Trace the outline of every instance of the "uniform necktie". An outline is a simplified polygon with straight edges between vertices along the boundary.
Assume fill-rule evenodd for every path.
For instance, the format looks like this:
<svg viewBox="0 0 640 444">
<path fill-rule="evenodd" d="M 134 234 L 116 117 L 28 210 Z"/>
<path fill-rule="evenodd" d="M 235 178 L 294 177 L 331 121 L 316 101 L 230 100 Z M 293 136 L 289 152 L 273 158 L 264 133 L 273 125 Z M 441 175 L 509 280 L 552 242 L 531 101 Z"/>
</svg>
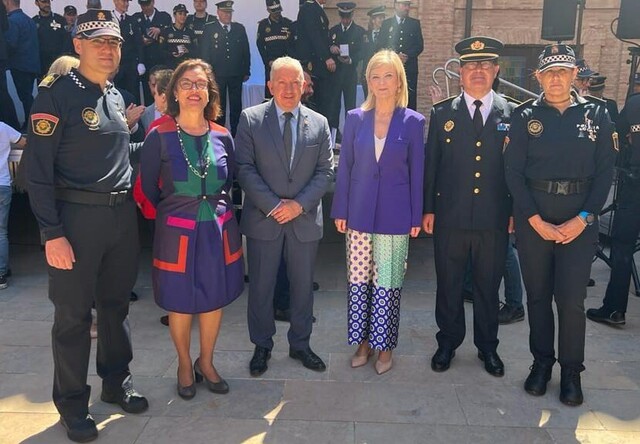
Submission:
<svg viewBox="0 0 640 444">
<path fill-rule="evenodd" d="M 291 125 L 291 119 L 293 118 L 293 114 L 290 112 L 284 112 L 285 120 L 283 132 L 283 137 L 285 152 L 285 157 L 287 161 L 287 165 L 290 166 L 291 162 L 293 141 Z"/>
<path fill-rule="evenodd" d="M 476 100 L 472 103 L 476 106 L 473 117 L 473 122 L 476 133 L 479 136 L 482 132 L 484 124 L 483 123 L 483 118 L 480 109 L 483 103 L 481 100 Z"/>
<path fill-rule="evenodd" d="M 224 25 L 224 29 L 227 34 L 229 31 L 229 25 Z"/>
<path fill-rule="evenodd" d="M 378 35 L 379 31 L 375 30 L 374 29 L 372 36 L 372 37 L 374 44 L 377 40 Z"/>
</svg>

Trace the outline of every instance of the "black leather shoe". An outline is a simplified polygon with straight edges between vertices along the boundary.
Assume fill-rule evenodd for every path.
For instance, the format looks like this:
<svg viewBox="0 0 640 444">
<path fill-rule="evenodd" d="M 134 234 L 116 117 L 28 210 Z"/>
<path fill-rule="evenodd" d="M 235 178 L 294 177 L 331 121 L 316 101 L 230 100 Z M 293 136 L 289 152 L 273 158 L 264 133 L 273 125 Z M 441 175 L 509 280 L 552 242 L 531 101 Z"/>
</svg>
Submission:
<svg viewBox="0 0 640 444">
<path fill-rule="evenodd" d="M 289 309 L 285 310 L 275 309 L 274 312 L 274 319 L 277 321 L 286 322 L 290 322 L 291 314 Z"/>
<path fill-rule="evenodd" d="M 484 362 L 484 366 L 486 371 L 493 376 L 500 377 L 504 376 L 504 365 L 499 356 L 496 352 L 484 352 L 478 351 L 478 358 Z"/>
<path fill-rule="evenodd" d="M 593 321 L 613 325 L 625 325 L 626 322 L 625 317 L 625 313 L 618 311 L 611 311 L 607 309 L 604 306 L 597 309 L 588 309 L 586 313 L 587 318 Z"/>
<path fill-rule="evenodd" d="M 433 371 L 438 372 L 443 372 L 449 369 L 451 361 L 455 355 L 455 350 L 450 349 L 442 347 L 439 347 L 436 352 L 433 356 L 431 360 L 431 367 Z"/>
<path fill-rule="evenodd" d="M 61 425 L 65 428 L 68 438 L 72 441 L 82 443 L 95 440 L 98 436 L 98 431 L 91 415 L 87 414 L 85 418 L 67 418 L 61 417 L 60 420 Z"/>
<path fill-rule="evenodd" d="M 195 397 L 196 393 L 195 376 L 194 378 L 194 382 L 187 386 L 181 386 L 179 379 L 179 372 L 178 370 L 177 385 L 177 390 L 178 394 L 182 399 L 189 400 Z"/>
<path fill-rule="evenodd" d="M 289 356 L 294 359 L 301 361 L 304 367 L 312 370 L 321 372 L 326 370 L 326 366 L 320 357 L 315 354 L 309 347 L 305 350 L 296 350 L 290 349 Z"/>
<path fill-rule="evenodd" d="M 318 291 L 320 287 L 318 283 L 314 281 L 313 284 L 313 288 L 312 286 L 313 291 Z"/>
<path fill-rule="evenodd" d="M 229 385 L 224 379 L 220 377 L 220 381 L 216 382 L 210 380 L 201 372 L 199 357 L 194 364 L 195 382 L 199 383 L 204 381 L 211 392 L 219 394 L 227 394 L 229 391 Z"/>
<path fill-rule="evenodd" d="M 249 366 L 250 370 L 250 375 L 256 377 L 261 375 L 268 369 L 267 362 L 271 356 L 271 351 L 268 349 L 260 346 L 256 346 Z"/>
<path fill-rule="evenodd" d="M 525 382 L 524 387 L 525 391 L 531 395 L 536 396 L 543 396 L 546 392 L 547 384 L 551 378 L 552 370 L 552 366 L 544 365 L 538 362 L 534 361 L 533 365 L 530 368 L 530 373 Z"/>
<path fill-rule="evenodd" d="M 506 304 L 502 304 L 498 314 L 498 318 L 499 324 L 504 325 L 524 320 L 525 316 L 524 310 L 523 306 L 517 307 L 513 305 Z"/>
<path fill-rule="evenodd" d="M 149 405 L 147 399 L 139 393 L 133 388 L 133 383 L 132 376 L 128 375 L 122 383 L 120 388 L 112 392 L 107 391 L 103 388 L 101 395 L 101 399 L 103 402 L 117 404 L 126 412 L 134 414 L 141 413 L 147 410 Z"/>
<path fill-rule="evenodd" d="M 583 402 L 583 395 L 581 387 L 581 382 L 580 371 L 572 369 L 561 369 L 561 375 L 560 394 L 559 398 L 562 403 L 569 406 L 580 406 Z"/>
<path fill-rule="evenodd" d="M 138 294 L 133 291 L 131 291 L 130 294 L 130 302 L 134 302 L 139 300 Z"/>
</svg>

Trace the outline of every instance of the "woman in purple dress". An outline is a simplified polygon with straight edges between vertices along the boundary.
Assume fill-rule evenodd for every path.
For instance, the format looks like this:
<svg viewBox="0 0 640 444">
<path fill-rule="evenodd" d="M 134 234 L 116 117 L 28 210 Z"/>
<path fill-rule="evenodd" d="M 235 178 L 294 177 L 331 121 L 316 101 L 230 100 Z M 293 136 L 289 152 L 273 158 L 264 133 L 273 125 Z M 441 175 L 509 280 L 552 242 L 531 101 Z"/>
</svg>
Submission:
<svg viewBox="0 0 640 444">
<path fill-rule="evenodd" d="M 178 354 L 178 394 L 186 400 L 195 396 L 195 382 L 205 381 L 212 392 L 224 394 L 229 391 L 228 385 L 219 375 L 213 365 L 213 354 L 222 316 L 221 308 L 235 300 L 243 291 L 243 267 L 241 239 L 229 195 L 234 167 L 234 147 L 232 138 L 226 129 L 213 123 L 220 112 L 219 96 L 210 65 L 199 59 L 184 61 L 177 67 L 167 88 L 167 120 L 152 130 L 146 138 L 141 155 L 141 178 L 143 191 L 150 202 L 156 206 L 157 213 L 153 252 L 153 268 L 152 279 L 155 298 L 158 305 L 169 312 L 170 333 Z M 190 356 L 191 322 L 197 313 L 200 330 L 200 356 L 193 364 Z"/>
</svg>

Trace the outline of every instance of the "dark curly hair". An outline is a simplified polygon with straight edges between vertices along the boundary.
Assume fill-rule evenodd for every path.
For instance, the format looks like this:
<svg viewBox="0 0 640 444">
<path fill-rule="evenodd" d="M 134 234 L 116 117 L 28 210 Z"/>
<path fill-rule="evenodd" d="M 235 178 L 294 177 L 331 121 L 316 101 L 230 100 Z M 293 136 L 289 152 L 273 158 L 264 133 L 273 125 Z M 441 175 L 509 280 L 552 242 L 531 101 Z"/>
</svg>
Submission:
<svg viewBox="0 0 640 444">
<path fill-rule="evenodd" d="M 216 82 L 212 68 L 208 63 L 201 59 L 188 59 L 179 64 L 174 71 L 166 90 L 167 106 L 166 114 L 176 118 L 180 112 L 180 108 L 176 98 L 176 92 L 178 81 L 181 79 L 185 72 L 199 68 L 203 69 L 208 81 L 208 86 L 209 100 L 204 109 L 204 116 L 207 120 L 212 121 L 216 120 L 221 114 L 219 89 Z"/>
</svg>

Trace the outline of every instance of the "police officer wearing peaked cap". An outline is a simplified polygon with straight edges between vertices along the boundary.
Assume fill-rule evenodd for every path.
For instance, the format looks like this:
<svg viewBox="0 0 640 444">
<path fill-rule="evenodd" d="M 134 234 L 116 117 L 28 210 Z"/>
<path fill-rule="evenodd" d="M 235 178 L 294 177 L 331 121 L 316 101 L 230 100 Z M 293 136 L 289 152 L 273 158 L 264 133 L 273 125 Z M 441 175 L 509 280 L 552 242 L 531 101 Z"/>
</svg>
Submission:
<svg viewBox="0 0 640 444">
<path fill-rule="evenodd" d="M 214 23 L 218 18 L 214 15 L 210 14 L 206 11 L 207 5 L 207 0 L 194 0 L 193 4 L 195 10 L 194 14 L 188 15 L 185 26 L 193 32 L 196 42 L 196 47 L 198 51 L 202 44 L 201 40 L 206 26 Z"/>
<path fill-rule="evenodd" d="M 140 413 L 148 408 L 148 401 L 134 390 L 129 369 L 132 353 L 128 322 L 129 296 L 136 279 L 138 263 L 138 236 L 135 205 L 130 195 L 131 177 L 129 134 L 122 97 L 107 79 L 118 66 L 122 39 L 119 26 L 108 10 L 90 10 L 78 17 L 77 32 L 73 42 L 81 64 L 66 76 L 48 75 L 41 83 L 29 120 L 29 145 L 26 177 L 31 206 L 39 224 L 49 270 L 49 296 L 55 307 L 52 340 L 54 364 L 53 399 L 69 438 L 80 443 L 97 437 L 96 426 L 88 411 L 91 387 L 86 384 L 91 344 L 91 308 L 94 303 L 98 314 L 97 373 L 102 379 L 101 401 L 117 404 L 128 413 Z"/>
<path fill-rule="evenodd" d="M 184 4 L 177 4 L 173 9 L 174 23 L 169 27 L 162 30 L 159 38 L 159 42 L 165 53 L 166 59 L 165 63 L 170 69 L 174 69 L 183 61 L 190 58 L 194 58 L 197 50 L 196 45 L 197 45 L 195 35 L 186 25 L 188 10 Z"/>
<path fill-rule="evenodd" d="M 505 149 L 505 167 L 507 182 L 514 200 L 515 233 L 527 297 L 528 316 L 530 328 L 529 342 L 534 361 L 523 388 L 530 394 L 538 397 L 545 393 L 556 360 L 552 300 L 556 303 L 558 318 L 558 360 L 561 366 L 560 401 L 573 407 L 583 402 L 580 374 L 584 369 L 585 320 L 584 305 L 587 283 L 598 237 L 598 215 L 606 200 L 611 186 L 613 166 L 618 146 L 618 138 L 603 101 L 587 101 L 573 90 L 572 85 L 578 70 L 573 49 L 566 44 L 548 45 L 540 55 L 536 77 L 543 91 L 539 98 L 524 103 L 515 109 Z"/>
<path fill-rule="evenodd" d="M 282 15 L 282 8 L 280 0 L 266 0 L 266 5 L 269 16 L 263 19 L 258 23 L 257 38 L 257 46 L 263 62 L 265 71 L 265 98 L 271 98 L 272 96 L 267 84 L 270 79 L 270 75 L 271 63 L 278 58 L 286 56 L 292 56 L 294 40 L 292 20 Z"/>
<path fill-rule="evenodd" d="M 31 19 L 35 22 L 38 32 L 38 38 L 40 57 L 40 66 L 41 70 L 40 75 L 44 76 L 55 59 L 62 55 L 65 49 L 66 37 L 65 27 L 66 23 L 65 19 L 60 15 L 51 11 L 51 0 L 37 0 L 36 3 L 40 11 Z"/>
<path fill-rule="evenodd" d="M 497 352 L 498 338 L 499 287 L 504 271 L 510 225 L 511 203 L 504 176 L 502 149 L 509 126 L 514 105 L 491 90 L 499 69 L 497 60 L 503 48 L 502 42 L 488 37 L 472 37 L 461 41 L 455 47 L 461 61 L 460 76 L 464 93 L 435 104 L 432 111 L 426 146 L 426 154 L 423 229 L 434 236 L 435 259 L 437 279 L 436 312 L 438 348 L 431 360 L 431 368 L 438 373 L 448 369 L 458 347 L 462 344 L 466 332 L 463 301 L 463 278 L 470 261 L 473 279 L 474 343 L 486 371 L 496 377 L 504 376 L 504 365 Z"/>
</svg>

